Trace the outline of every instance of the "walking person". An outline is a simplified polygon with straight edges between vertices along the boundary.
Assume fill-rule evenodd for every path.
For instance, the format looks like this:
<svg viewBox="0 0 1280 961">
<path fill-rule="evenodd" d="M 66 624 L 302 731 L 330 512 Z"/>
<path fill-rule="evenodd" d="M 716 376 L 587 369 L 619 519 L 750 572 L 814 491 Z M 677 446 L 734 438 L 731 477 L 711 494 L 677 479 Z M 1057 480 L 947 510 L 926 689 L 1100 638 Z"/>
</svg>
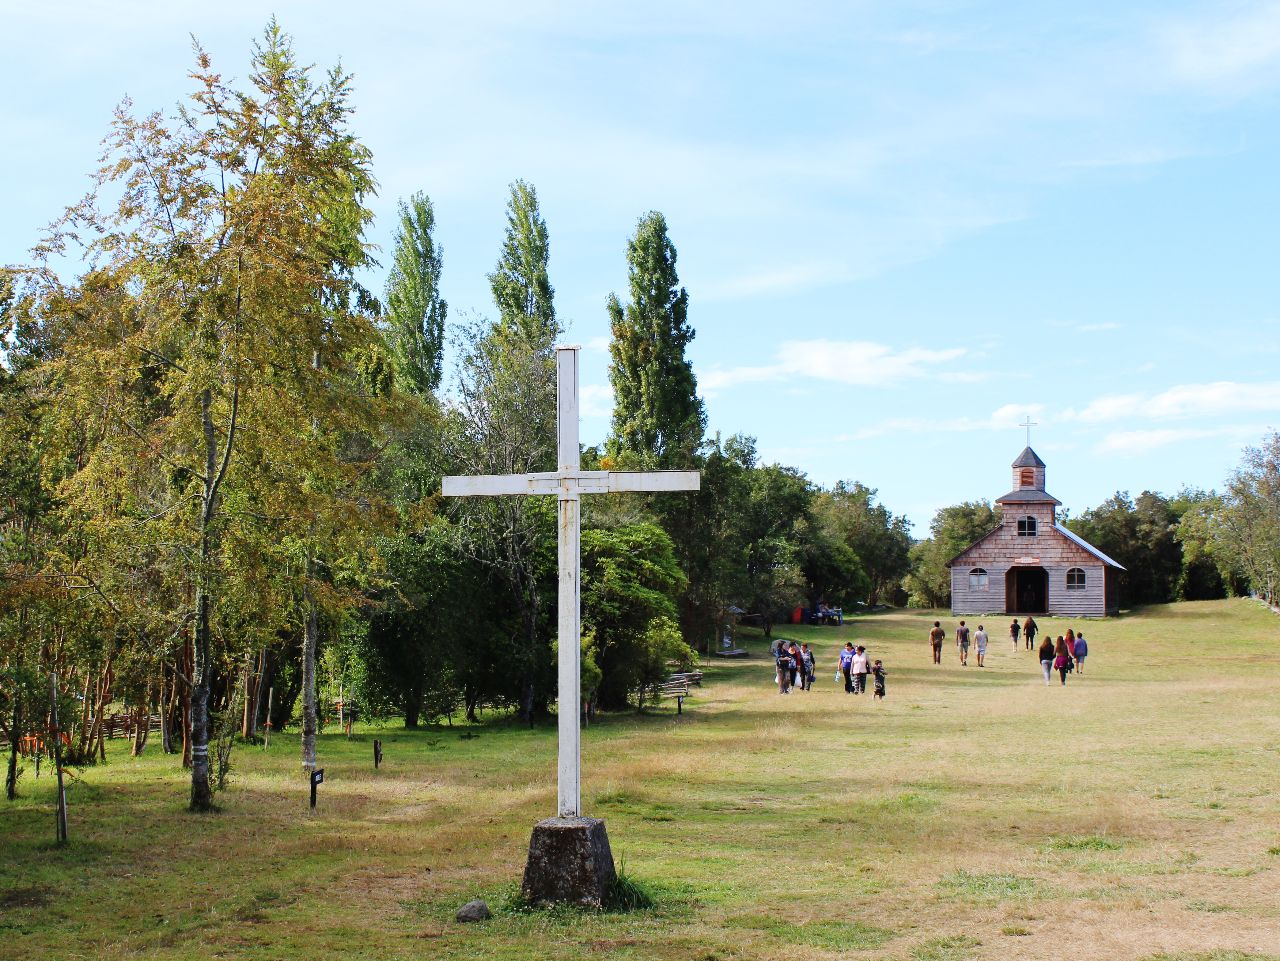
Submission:
<svg viewBox="0 0 1280 961">
<path fill-rule="evenodd" d="M 1083 632 L 1077 635 L 1075 643 L 1075 653 L 1076 671 L 1082 674 L 1085 660 L 1088 655 L 1088 645 L 1084 637 Z"/>
<path fill-rule="evenodd" d="M 956 632 L 957 645 L 960 653 L 960 662 L 962 666 L 967 666 L 967 661 L 970 645 L 970 630 L 966 627 L 965 621 L 961 620 Z"/>
<path fill-rule="evenodd" d="M 1065 687 L 1067 675 L 1071 669 L 1071 658 L 1067 651 L 1067 646 L 1064 638 L 1060 636 L 1054 649 L 1054 653 L 1053 668 L 1059 672 L 1061 679 L 1061 684 Z"/>
<path fill-rule="evenodd" d="M 816 674 L 816 664 L 813 652 L 808 644 L 806 643 L 801 645 L 802 673 L 802 688 L 805 690 L 811 690 Z"/>
<path fill-rule="evenodd" d="M 788 653 L 791 660 L 790 677 L 790 683 L 793 688 L 797 685 L 798 678 L 801 678 L 802 664 L 802 659 L 799 647 L 793 640 L 789 646 Z"/>
<path fill-rule="evenodd" d="M 977 631 L 974 636 L 974 641 L 976 646 L 977 658 L 977 664 L 980 668 L 985 667 L 984 661 L 989 639 L 988 634 L 984 631 L 984 626 L 980 624 Z"/>
<path fill-rule="evenodd" d="M 872 672 L 874 679 L 874 699 L 881 702 L 886 696 L 886 684 L 885 680 L 887 672 L 883 666 L 881 660 L 878 659 L 874 661 Z"/>
<path fill-rule="evenodd" d="M 929 635 L 931 645 L 934 664 L 941 664 L 941 655 L 944 639 L 945 641 L 945 630 L 940 627 L 940 621 L 935 621 Z"/>
<path fill-rule="evenodd" d="M 845 648 L 840 651 L 839 660 L 839 667 L 840 671 L 843 675 L 845 693 L 853 693 L 853 684 L 851 672 L 852 668 L 852 664 L 855 654 L 854 647 L 852 642 L 846 642 Z"/>
<path fill-rule="evenodd" d="M 1023 633 L 1027 650 L 1032 650 L 1034 639 L 1038 631 L 1038 626 L 1032 616 L 1028 615 L 1023 624 Z"/>
<path fill-rule="evenodd" d="M 1054 645 L 1050 637 L 1046 636 L 1039 648 L 1038 655 L 1042 669 L 1046 686 L 1050 685 L 1054 656 Z"/>
<path fill-rule="evenodd" d="M 870 670 L 869 659 L 865 652 L 865 647 L 860 645 L 856 649 L 855 655 L 851 663 L 851 668 L 854 680 L 854 694 L 866 693 L 866 678 Z"/>
<path fill-rule="evenodd" d="M 1012 621 L 1009 628 L 1009 632 L 1011 639 L 1013 652 L 1017 653 L 1019 646 L 1019 638 L 1021 630 L 1021 626 L 1016 617 Z"/>
<path fill-rule="evenodd" d="M 790 684 L 792 662 L 784 644 L 780 643 L 777 648 L 775 657 L 776 671 L 776 677 L 780 694 L 789 694 Z"/>
</svg>

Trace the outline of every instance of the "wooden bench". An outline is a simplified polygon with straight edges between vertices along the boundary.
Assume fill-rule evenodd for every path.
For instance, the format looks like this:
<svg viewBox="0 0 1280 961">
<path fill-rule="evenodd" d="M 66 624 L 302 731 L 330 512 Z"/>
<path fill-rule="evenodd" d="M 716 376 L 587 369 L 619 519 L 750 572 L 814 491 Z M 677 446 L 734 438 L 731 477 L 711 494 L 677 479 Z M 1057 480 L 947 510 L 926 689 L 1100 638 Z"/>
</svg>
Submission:
<svg viewBox="0 0 1280 961">
<path fill-rule="evenodd" d="M 676 683 L 683 682 L 693 686 L 700 687 L 703 675 L 702 671 L 694 671 L 682 673 L 673 673 L 667 679 L 667 683 Z"/>
<path fill-rule="evenodd" d="M 689 694 L 689 683 L 684 680 L 669 680 L 651 688 L 651 693 L 657 698 L 675 698 L 677 702 L 677 715 L 682 714 L 683 701 Z"/>
</svg>

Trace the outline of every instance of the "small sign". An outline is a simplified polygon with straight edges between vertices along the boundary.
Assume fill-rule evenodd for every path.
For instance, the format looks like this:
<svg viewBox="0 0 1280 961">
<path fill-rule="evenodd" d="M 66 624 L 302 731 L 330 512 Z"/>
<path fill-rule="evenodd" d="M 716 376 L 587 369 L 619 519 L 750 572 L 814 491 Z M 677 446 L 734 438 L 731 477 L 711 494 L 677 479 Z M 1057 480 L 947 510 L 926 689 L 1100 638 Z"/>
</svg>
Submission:
<svg viewBox="0 0 1280 961">
<path fill-rule="evenodd" d="M 317 785 L 324 782 L 324 769 L 318 769 L 312 772 L 311 779 L 313 785 Z"/>
<path fill-rule="evenodd" d="M 1024 556 L 1025 557 L 1020 557 L 1015 560 L 1015 564 L 1022 565 L 1038 565 L 1041 563 L 1040 558 L 1036 557 Z"/>
</svg>

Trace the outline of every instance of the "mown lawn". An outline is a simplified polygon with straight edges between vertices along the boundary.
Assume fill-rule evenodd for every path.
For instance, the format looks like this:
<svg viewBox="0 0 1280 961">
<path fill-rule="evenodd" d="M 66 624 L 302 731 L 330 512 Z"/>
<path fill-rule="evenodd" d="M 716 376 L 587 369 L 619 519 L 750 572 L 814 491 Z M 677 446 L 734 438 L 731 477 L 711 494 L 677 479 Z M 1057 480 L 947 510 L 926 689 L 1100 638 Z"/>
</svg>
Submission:
<svg viewBox="0 0 1280 961">
<path fill-rule="evenodd" d="M 513 900 L 531 827 L 554 807 L 554 728 L 527 730 L 501 723 L 407 733 L 393 728 L 322 736 L 318 753 L 326 773 L 317 814 L 310 816 L 295 734 L 277 737 L 270 748 L 237 747 L 233 780 L 215 816 L 186 814 L 184 772 L 153 748 L 135 762 L 117 740 L 109 764 L 82 770 L 70 790 L 72 844 L 53 846 L 52 779 L 24 774 L 20 801 L 0 807 L 0 958 L 472 959 L 583 958 L 658 959 L 1140 959 L 1144 961 L 1276 961 L 1280 951 L 1280 619 L 1247 600 L 1161 606 L 1084 628 L 1092 647 L 1084 676 L 1045 688 L 1032 653 L 1010 651 L 1004 618 L 995 618 L 988 668 L 960 667 L 949 642 L 941 668 L 929 663 L 927 611 L 866 616 L 838 628 L 780 628 L 778 634 L 815 642 L 821 662 L 816 690 L 779 697 L 759 640 L 749 661 L 706 664 L 708 679 L 679 719 L 670 711 L 605 718 L 584 740 L 586 812 L 606 818 L 616 858 L 658 900 L 654 910 L 626 914 L 520 911 Z M 847 696 L 833 683 L 834 651 L 846 638 L 865 643 L 890 669 L 888 701 Z M 482 925 L 457 925 L 452 912 L 476 895 L 487 899 L 497 915 Z M 373 771 L 372 737 L 383 738 L 387 760 Z"/>
</svg>

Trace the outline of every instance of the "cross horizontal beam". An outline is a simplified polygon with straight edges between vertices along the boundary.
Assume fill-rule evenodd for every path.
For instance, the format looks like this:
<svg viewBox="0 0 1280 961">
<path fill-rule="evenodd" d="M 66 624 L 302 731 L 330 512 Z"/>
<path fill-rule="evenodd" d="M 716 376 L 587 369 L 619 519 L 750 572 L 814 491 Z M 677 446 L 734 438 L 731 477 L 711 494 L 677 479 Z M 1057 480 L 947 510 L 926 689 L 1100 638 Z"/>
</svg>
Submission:
<svg viewBox="0 0 1280 961">
<path fill-rule="evenodd" d="M 581 494 L 700 490 L 700 471 L 646 471 L 642 472 L 565 470 L 556 472 L 537 472 L 521 475 L 499 475 L 447 476 L 442 479 L 442 494 L 447 497 L 460 497 L 506 495 L 562 495 L 571 497 Z"/>
</svg>

